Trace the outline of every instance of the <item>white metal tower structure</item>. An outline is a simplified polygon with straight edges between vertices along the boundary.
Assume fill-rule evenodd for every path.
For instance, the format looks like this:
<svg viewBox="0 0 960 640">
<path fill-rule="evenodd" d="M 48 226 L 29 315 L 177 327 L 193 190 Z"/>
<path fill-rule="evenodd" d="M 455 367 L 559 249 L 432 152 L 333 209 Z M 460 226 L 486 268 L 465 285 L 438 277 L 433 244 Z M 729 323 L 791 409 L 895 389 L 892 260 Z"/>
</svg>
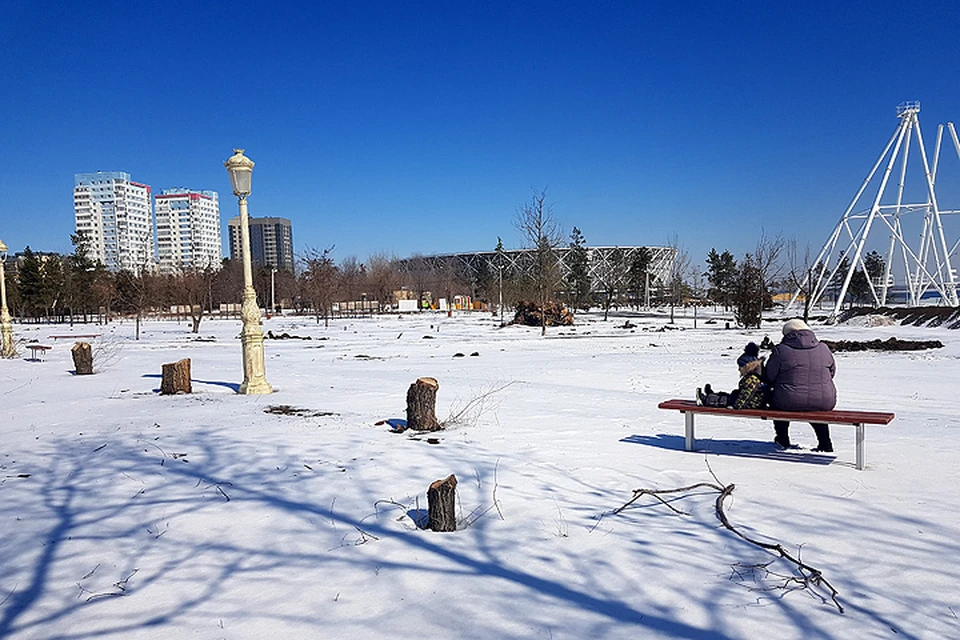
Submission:
<svg viewBox="0 0 960 640">
<path fill-rule="evenodd" d="M 919 102 L 907 102 L 896 107 L 900 123 L 812 265 L 812 280 L 817 284 L 809 289 L 811 305 L 819 303 L 829 291 L 836 299 L 832 315 L 836 318 L 857 268 L 867 273 L 864 263 L 864 251 L 871 231 L 878 227 L 889 232 L 883 276 L 876 280 L 866 279 L 876 306 L 884 306 L 895 283 L 893 268 L 895 262 L 903 272 L 897 274 L 904 280 L 907 304 L 917 307 L 926 293 L 935 292 L 949 306 L 959 307 L 957 288 L 958 278 L 950 259 L 957 251 L 960 240 L 950 247 L 944 229 L 942 215 L 960 213 L 960 209 L 942 210 L 938 201 L 935 188 L 944 128 L 949 131 L 958 158 L 960 158 L 960 142 L 952 122 L 939 126 L 931 165 L 925 150 L 918 115 L 920 108 Z M 923 169 L 925 197 L 916 202 L 905 201 L 905 188 L 911 144 L 914 137 Z M 886 159 L 876 193 L 868 208 L 855 210 Z M 912 246 L 905 236 L 911 231 L 910 222 L 922 215 L 918 247 Z M 883 204 L 888 184 L 897 169 L 898 181 L 892 203 Z M 794 295 L 789 308 L 793 306 L 800 294 L 800 289 Z"/>
</svg>

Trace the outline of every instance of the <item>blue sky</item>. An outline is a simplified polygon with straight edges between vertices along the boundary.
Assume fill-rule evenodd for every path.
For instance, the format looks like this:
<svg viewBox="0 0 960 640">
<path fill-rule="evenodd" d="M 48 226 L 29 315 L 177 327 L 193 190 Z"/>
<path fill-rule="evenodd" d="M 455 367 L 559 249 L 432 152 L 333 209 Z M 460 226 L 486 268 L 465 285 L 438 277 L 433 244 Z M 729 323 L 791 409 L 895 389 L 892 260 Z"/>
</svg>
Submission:
<svg viewBox="0 0 960 640">
<path fill-rule="evenodd" d="M 513 217 L 535 188 L 544 189 L 566 234 L 577 225 L 592 245 L 679 243 L 699 263 L 711 247 L 740 254 L 753 248 L 761 230 L 819 249 L 897 125 L 895 106 L 906 100 L 921 100 L 924 136 L 931 145 L 937 124 L 960 117 L 960 2 L 675 2 L 299 3 L 135 2 L 61 3 L 2 0 L 0 15 L 0 237 L 13 249 L 70 251 L 73 174 L 98 170 L 125 171 L 157 192 L 175 186 L 219 191 L 223 224 L 237 211 L 222 162 L 239 146 L 255 161 L 250 215 L 291 218 L 296 250 L 336 245 L 335 257 L 490 250 L 500 235 L 508 248 L 522 245 Z"/>
</svg>

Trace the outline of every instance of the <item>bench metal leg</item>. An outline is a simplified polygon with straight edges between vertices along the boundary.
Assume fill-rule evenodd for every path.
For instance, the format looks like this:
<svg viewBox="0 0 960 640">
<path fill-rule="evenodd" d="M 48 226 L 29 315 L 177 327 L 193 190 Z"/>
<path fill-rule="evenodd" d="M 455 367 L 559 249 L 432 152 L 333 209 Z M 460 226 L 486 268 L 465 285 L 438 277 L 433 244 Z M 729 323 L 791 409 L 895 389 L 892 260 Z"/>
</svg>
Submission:
<svg viewBox="0 0 960 640">
<path fill-rule="evenodd" d="M 685 449 L 688 451 L 694 451 L 694 422 L 695 414 L 691 412 L 685 412 Z"/>
<path fill-rule="evenodd" d="M 856 467 L 859 471 L 864 469 L 864 441 L 865 429 L 863 424 L 856 424 Z"/>
</svg>

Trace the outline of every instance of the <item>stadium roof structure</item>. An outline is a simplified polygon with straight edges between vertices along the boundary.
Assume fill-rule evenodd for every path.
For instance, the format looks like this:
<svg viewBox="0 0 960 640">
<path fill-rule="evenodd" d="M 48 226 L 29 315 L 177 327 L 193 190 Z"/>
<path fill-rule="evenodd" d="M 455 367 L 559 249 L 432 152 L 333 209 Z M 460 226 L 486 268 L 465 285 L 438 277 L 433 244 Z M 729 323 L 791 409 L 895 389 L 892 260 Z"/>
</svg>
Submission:
<svg viewBox="0 0 960 640">
<path fill-rule="evenodd" d="M 625 282 L 629 268 L 639 251 L 646 249 L 650 255 L 648 270 L 651 287 L 662 286 L 667 283 L 677 255 L 677 249 L 672 247 L 648 246 L 597 246 L 586 248 L 588 259 L 588 270 L 594 291 L 599 292 L 603 283 L 618 280 Z M 424 256 L 414 256 L 398 261 L 401 270 L 410 270 L 417 264 L 440 270 L 450 270 L 472 279 L 484 270 L 496 274 L 502 269 L 505 277 L 520 275 L 532 275 L 535 262 L 535 249 L 514 249 L 510 250 L 460 253 Z M 553 250 L 556 255 L 561 278 L 565 280 L 570 271 L 571 248 L 559 247 Z"/>
</svg>

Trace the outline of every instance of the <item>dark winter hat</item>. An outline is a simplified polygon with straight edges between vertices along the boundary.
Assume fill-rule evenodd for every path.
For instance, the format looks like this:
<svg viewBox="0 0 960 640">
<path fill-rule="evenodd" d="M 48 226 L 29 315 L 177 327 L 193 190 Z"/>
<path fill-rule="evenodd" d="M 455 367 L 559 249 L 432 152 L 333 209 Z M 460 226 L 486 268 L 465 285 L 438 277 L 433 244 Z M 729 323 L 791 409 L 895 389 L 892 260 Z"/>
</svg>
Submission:
<svg viewBox="0 0 960 640">
<path fill-rule="evenodd" d="M 758 360 L 758 357 L 745 352 L 737 360 L 737 365 L 741 368 L 751 362 Z"/>
<path fill-rule="evenodd" d="M 783 335 L 785 336 L 795 331 L 810 330 L 810 328 L 802 319 L 796 318 L 787 321 L 784 325 L 782 331 Z"/>
<path fill-rule="evenodd" d="M 759 357 L 759 346 L 753 342 L 749 342 L 744 349 L 744 354 L 753 356 L 754 357 Z"/>
</svg>

